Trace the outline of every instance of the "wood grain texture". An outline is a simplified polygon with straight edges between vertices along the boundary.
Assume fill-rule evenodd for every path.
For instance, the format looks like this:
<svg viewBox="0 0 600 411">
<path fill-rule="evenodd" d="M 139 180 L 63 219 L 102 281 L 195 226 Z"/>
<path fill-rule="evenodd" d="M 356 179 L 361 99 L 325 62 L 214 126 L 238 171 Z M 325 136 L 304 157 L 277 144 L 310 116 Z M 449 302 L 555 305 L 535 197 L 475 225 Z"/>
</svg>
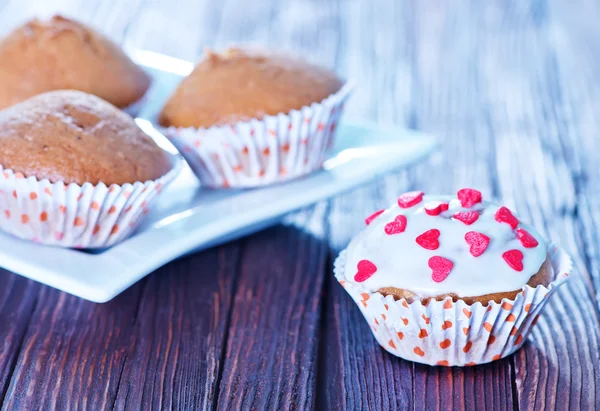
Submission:
<svg viewBox="0 0 600 411">
<path fill-rule="evenodd" d="M 314 403 L 316 395 L 317 363 L 323 284 L 324 278 L 322 274 L 327 252 L 322 233 L 302 233 L 294 226 L 281 226 L 257 235 L 245 248 L 243 258 L 244 263 L 237 279 L 222 376 L 219 388 L 218 409 L 309 409 Z M 322 225 L 324 207 L 318 207 L 308 218 Z"/>
<path fill-rule="evenodd" d="M 139 291 L 138 285 L 123 294 L 118 304 L 96 305 L 46 287 L 40 288 L 35 309 L 28 313 L 28 323 L 15 364 L 11 380 L 4 397 L 4 406 L 10 409 L 22 409 L 37 408 L 42 404 L 53 404 L 65 409 L 91 405 L 105 405 L 107 400 L 117 388 L 120 366 L 123 359 L 124 332 L 134 316 L 137 300 L 136 295 Z"/>
<path fill-rule="evenodd" d="M 181 259 L 163 268 L 163 272 L 149 278 L 141 295 L 137 318 L 130 331 L 128 343 L 127 357 L 122 368 L 114 409 L 189 409 L 211 407 L 216 395 L 218 379 L 221 372 L 226 333 L 230 322 L 230 309 L 235 288 L 235 277 L 239 261 L 239 246 L 231 245 L 206 253 L 198 254 Z"/>
<path fill-rule="evenodd" d="M 23 346 L 25 336 L 30 320 L 30 313 L 35 310 L 39 291 L 42 286 L 16 276 L 6 271 L 2 270 L 0 274 L 0 281 L 2 285 L 0 293 L 0 342 L 0 384 L 2 399 L 6 397 L 7 391 L 16 366 L 17 358 Z"/>
<path fill-rule="evenodd" d="M 153 276 L 144 280 L 111 302 L 101 305 L 90 303 L 46 287 L 41 288 L 35 310 L 31 312 L 29 322 L 9 386 L 4 397 L 4 405 L 9 409 L 37 409 L 51 404 L 59 409 L 136 409 L 142 408 L 188 409 L 201 405 L 210 406 L 215 395 L 224 345 L 235 270 L 237 266 L 237 247 L 232 245 L 179 260 L 161 269 Z M 197 270 L 209 266 L 210 270 Z"/>
<path fill-rule="evenodd" d="M 95 25 L 118 42 L 196 61 L 206 47 L 222 47 L 233 42 L 253 42 L 294 50 L 335 69 L 357 83 L 346 116 L 421 129 L 439 136 L 442 149 L 423 164 L 392 174 L 366 186 L 290 217 L 288 223 L 223 247 L 188 256 L 167 265 L 108 304 L 94 305 L 5 272 L 0 272 L 0 380 L 3 409 L 147 409 L 487 409 L 600 409 L 600 168 L 599 164 L 600 54 L 599 4 L 583 0 L 470 1 L 266 0 L 258 2 L 201 0 L 0 1 L 0 30 L 7 31 L 27 17 L 58 11 Z M 474 186 L 511 207 L 553 241 L 559 242 L 575 258 L 576 276 L 552 300 L 522 350 L 502 361 L 474 368 L 432 368 L 399 360 L 379 348 L 359 311 L 331 275 L 333 258 L 363 226 L 363 217 L 392 203 L 399 193 L 415 188 L 444 194 L 465 186 Z"/>
</svg>

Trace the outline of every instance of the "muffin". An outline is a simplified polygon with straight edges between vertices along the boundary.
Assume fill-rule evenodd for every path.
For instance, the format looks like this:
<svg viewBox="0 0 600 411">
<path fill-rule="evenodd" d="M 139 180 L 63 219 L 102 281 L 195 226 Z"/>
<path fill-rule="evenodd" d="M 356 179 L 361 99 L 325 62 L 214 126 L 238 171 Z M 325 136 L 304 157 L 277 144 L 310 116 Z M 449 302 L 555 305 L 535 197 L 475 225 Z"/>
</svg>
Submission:
<svg viewBox="0 0 600 411">
<path fill-rule="evenodd" d="M 454 198 L 447 196 L 426 196 L 421 191 L 401 194 L 396 205 L 367 218 L 367 226 L 349 245 L 336 261 L 335 276 L 358 304 L 381 345 L 393 354 L 409 360 L 435 365 L 473 365 L 495 360 L 510 354 L 520 347 L 550 293 L 567 278 L 571 265 L 569 258 L 553 245 L 548 245 L 534 228 L 520 221 L 508 208 L 483 200 L 480 191 L 462 188 Z"/>
<path fill-rule="evenodd" d="M 222 53 L 209 51 L 189 76 L 184 79 L 167 102 L 159 116 L 158 123 L 167 128 L 167 134 L 179 149 L 202 182 L 210 187 L 252 187 L 282 181 L 303 175 L 320 168 L 333 138 L 335 128 L 350 88 L 331 71 L 286 54 L 255 49 L 230 48 Z"/>
<path fill-rule="evenodd" d="M 268 115 L 274 115 L 300 109 L 315 102 L 319 102 L 341 89 L 343 83 L 335 74 L 325 69 L 288 55 L 248 49 L 231 48 L 220 54 L 209 50 L 204 58 L 187 78 L 185 78 L 167 102 L 160 115 L 160 124 L 166 126 L 207 128 L 217 125 L 225 125 L 253 119 L 261 119 Z"/>
<path fill-rule="evenodd" d="M 93 95 L 73 90 L 62 90 L 44 93 L 0 111 L 0 209 L 4 211 L 0 216 L 0 229 L 21 238 L 68 247 L 96 248 L 109 246 L 124 238 L 131 232 L 153 198 L 173 177 L 178 169 L 176 159 L 165 152 L 148 136 L 143 132 L 129 116 L 110 104 Z"/>
<path fill-rule="evenodd" d="M 120 108 L 127 108 L 142 98 L 150 85 L 150 77 L 140 68 L 114 43 L 94 30 L 80 23 L 61 16 L 55 16 L 47 21 L 34 19 L 17 28 L 0 41 L 0 110 L 43 92 L 64 89 L 74 89 L 96 95 Z"/>
</svg>

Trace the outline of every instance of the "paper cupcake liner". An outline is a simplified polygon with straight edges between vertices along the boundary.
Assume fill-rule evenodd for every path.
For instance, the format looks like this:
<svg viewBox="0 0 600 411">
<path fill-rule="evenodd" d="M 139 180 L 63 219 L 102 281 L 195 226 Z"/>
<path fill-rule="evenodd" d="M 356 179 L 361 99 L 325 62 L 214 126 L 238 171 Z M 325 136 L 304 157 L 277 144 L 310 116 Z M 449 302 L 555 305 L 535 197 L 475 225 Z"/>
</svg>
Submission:
<svg viewBox="0 0 600 411">
<path fill-rule="evenodd" d="M 321 102 L 289 112 L 225 126 L 217 126 L 206 129 L 198 128 L 182 128 L 170 127 L 165 130 L 165 134 L 183 155 L 193 171 L 204 185 L 213 188 L 248 188 L 281 182 L 303 176 L 319 169 L 326 158 L 327 151 L 333 143 L 334 134 L 346 100 L 352 88 L 352 83 L 347 83 L 341 89 Z"/>
<path fill-rule="evenodd" d="M 501 303 L 491 302 L 487 306 L 477 303 L 470 305 L 461 300 L 454 303 L 450 297 L 443 301 L 431 300 L 427 306 L 417 300 L 409 304 L 405 299 L 395 301 L 393 296 L 384 296 L 378 292 L 370 293 L 361 291 L 355 284 L 343 281 L 346 256 L 346 249 L 341 253 L 334 263 L 334 274 L 361 310 L 379 344 L 390 353 L 404 359 L 430 365 L 455 366 L 467 366 L 487 363 L 508 356 L 522 346 L 547 301 L 567 279 L 572 269 L 572 261 L 566 253 L 552 243 L 549 248 L 549 254 L 556 278 L 548 287 L 540 286 L 536 287 L 524 286 L 522 292 L 513 300 L 503 299 Z"/>
<path fill-rule="evenodd" d="M 66 185 L 62 182 L 52 183 L 46 179 L 39 181 L 34 177 L 25 178 L 22 174 L 0 166 L 0 229 L 19 238 L 50 245 L 77 248 L 105 248 L 123 240 L 131 234 L 147 211 L 152 200 L 174 179 L 182 165 L 182 160 L 172 155 L 172 169 L 159 179 L 122 185 L 114 184 L 108 187 L 103 182 L 96 185 L 86 183 L 80 186 L 74 183 Z"/>
</svg>

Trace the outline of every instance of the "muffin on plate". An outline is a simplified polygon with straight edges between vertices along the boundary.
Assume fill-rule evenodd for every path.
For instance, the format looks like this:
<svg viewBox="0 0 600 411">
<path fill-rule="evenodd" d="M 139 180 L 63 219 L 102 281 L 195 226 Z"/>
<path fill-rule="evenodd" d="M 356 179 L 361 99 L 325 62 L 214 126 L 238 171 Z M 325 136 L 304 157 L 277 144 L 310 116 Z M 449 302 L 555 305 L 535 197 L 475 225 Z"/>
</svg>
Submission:
<svg viewBox="0 0 600 411">
<path fill-rule="evenodd" d="M 21 238 L 68 247 L 96 248 L 109 246 L 126 237 L 136 225 L 150 201 L 174 176 L 178 168 L 177 158 L 166 153 L 138 127 L 131 117 L 98 97 L 80 91 L 63 90 L 44 93 L 0 111 L 0 229 Z"/>
<path fill-rule="evenodd" d="M 150 77 L 128 57 L 119 46 L 101 34 L 79 22 L 57 15 L 46 21 L 34 19 L 17 28 L 0 41 L 0 110 L 43 92 L 64 89 L 74 89 L 96 95 L 122 109 L 130 108 L 144 96 L 150 84 Z"/>
<path fill-rule="evenodd" d="M 325 158 L 327 148 L 331 145 L 336 125 L 351 87 L 330 71 L 290 55 L 251 48 L 230 48 L 221 53 L 209 51 L 189 76 L 185 78 L 167 102 L 159 116 L 159 123 L 167 128 L 167 134 L 182 153 L 196 174 L 205 185 L 213 187 L 251 187 L 283 181 L 303 175 L 320 168 Z"/>
<path fill-rule="evenodd" d="M 456 196 L 426 196 L 421 191 L 402 194 L 392 208 L 379 211 L 367 219 L 367 225 L 335 262 L 335 276 L 361 308 L 379 343 L 391 353 L 406 359 L 433 365 L 473 365 L 496 360 L 510 354 L 520 347 L 551 292 L 563 283 L 571 269 L 570 258 L 556 246 L 547 244 L 535 229 L 519 220 L 508 208 L 483 200 L 480 192 L 473 189 L 461 189 Z"/>
</svg>

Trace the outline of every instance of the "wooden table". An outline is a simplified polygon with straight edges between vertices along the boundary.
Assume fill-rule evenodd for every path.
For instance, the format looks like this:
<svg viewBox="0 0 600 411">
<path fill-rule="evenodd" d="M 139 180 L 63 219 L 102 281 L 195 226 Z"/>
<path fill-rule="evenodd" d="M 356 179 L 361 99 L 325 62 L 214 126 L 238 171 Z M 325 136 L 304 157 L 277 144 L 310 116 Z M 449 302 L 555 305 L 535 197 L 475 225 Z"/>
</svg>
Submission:
<svg viewBox="0 0 600 411">
<path fill-rule="evenodd" d="M 238 0 L 29 1 L 0 1 L 0 27 L 6 31 L 33 14 L 48 14 L 56 9 L 95 25 L 119 42 L 187 59 L 197 59 L 205 47 L 250 41 L 297 50 L 357 80 L 358 85 L 347 109 L 347 116 L 420 129 L 440 136 L 443 150 L 422 164 L 388 176 L 355 191 L 297 213 L 286 223 L 236 242 L 177 260 L 158 270 L 106 305 L 92 304 L 4 271 L 0 273 L 0 397 L 6 409 L 152 409 L 447 409 L 600 409 L 599 271 L 600 185 L 600 4 L 590 1 L 496 0 L 484 1 L 258 0 L 253 2 Z M 523 349 L 507 359 L 475 368 L 432 368 L 397 359 L 379 348 L 359 310 L 332 277 L 332 260 L 362 226 L 365 215 L 392 202 L 399 193 L 412 189 L 448 193 L 470 185 L 506 203 L 574 256 L 577 275 L 551 302 Z"/>
</svg>

